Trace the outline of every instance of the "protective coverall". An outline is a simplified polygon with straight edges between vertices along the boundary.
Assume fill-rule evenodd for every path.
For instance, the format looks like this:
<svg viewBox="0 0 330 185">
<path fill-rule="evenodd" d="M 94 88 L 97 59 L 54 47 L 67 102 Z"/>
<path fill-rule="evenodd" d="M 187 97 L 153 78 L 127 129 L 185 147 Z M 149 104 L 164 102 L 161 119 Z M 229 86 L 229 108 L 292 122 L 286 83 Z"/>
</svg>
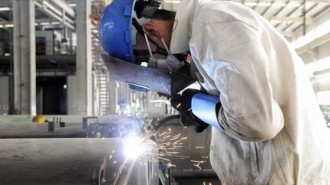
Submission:
<svg viewBox="0 0 330 185">
<path fill-rule="evenodd" d="M 190 50 L 196 70 L 192 72 L 197 76 L 199 81 L 209 94 L 219 96 L 222 107 L 219 112 L 218 120 L 224 130 L 212 128 L 211 148 L 210 155 L 211 164 L 223 184 L 300 184 L 330 184 L 330 157 L 328 131 L 307 75 L 304 69 L 304 64 L 283 36 L 264 19 L 253 10 L 233 2 L 202 0 L 182 0 L 176 15 L 177 24 L 172 34 L 172 39 L 170 48 L 172 53 L 180 53 Z"/>
</svg>

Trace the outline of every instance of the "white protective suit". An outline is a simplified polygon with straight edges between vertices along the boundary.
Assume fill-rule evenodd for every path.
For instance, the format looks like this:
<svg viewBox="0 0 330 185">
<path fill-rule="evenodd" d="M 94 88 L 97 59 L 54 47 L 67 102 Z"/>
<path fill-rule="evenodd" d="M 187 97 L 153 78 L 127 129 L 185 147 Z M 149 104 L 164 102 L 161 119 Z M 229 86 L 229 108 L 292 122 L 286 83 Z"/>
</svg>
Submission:
<svg viewBox="0 0 330 185">
<path fill-rule="evenodd" d="M 235 185 L 246 184 L 277 184 L 296 184 L 300 185 L 315 184 L 330 184 L 330 147 L 327 128 L 319 108 L 303 63 L 284 37 L 263 18 L 252 10 L 236 3 L 226 1 L 194 0 L 182 0 L 176 15 L 177 25 L 174 29 L 170 48 L 172 53 L 181 53 L 190 49 L 194 63 L 198 70 L 199 81 L 209 94 L 219 96 L 222 104 L 218 119 L 225 131 L 213 128 L 212 135 L 210 158 L 212 166 L 223 184 L 231 184 Z"/>
</svg>

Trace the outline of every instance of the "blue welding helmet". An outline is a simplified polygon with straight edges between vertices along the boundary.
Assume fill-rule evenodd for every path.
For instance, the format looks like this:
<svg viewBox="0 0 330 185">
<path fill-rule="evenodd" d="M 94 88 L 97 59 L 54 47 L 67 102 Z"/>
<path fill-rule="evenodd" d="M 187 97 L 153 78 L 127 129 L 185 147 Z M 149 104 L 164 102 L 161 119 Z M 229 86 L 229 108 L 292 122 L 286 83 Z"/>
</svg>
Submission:
<svg viewBox="0 0 330 185">
<path fill-rule="evenodd" d="M 100 18 L 99 27 L 100 40 L 105 51 L 110 55 L 114 57 L 128 62 L 135 63 L 134 58 L 133 52 L 133 48 L 135 44 L 135 35 L 138 30 L 135 25 L 131 23 L 138 22 L 137 19 L 142 17 L 146 18 L 150 18 L 155 10 L 159 8 L 160 4 L 160 0 L 113 0 L 103 11 Z"/>
</svg>

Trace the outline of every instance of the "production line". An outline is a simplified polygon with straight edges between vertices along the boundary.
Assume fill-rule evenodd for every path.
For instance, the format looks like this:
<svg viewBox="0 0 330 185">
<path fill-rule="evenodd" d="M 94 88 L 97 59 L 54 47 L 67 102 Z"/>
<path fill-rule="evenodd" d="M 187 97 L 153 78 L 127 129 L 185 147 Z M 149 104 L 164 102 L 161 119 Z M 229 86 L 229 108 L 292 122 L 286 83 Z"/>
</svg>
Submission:
<svg viewBox="0 0 330 185">
<path fill-rule="evenodd" d="M 0 185 L 41 184 L 144 185 L 250 185 L 330 185 L 330 149 L 329 145 L 330 101 L 329 51 L 330 1 L 280 1 L 264 2 L 252 0 L 47 0 L 0 0 Z"/>
</svg>

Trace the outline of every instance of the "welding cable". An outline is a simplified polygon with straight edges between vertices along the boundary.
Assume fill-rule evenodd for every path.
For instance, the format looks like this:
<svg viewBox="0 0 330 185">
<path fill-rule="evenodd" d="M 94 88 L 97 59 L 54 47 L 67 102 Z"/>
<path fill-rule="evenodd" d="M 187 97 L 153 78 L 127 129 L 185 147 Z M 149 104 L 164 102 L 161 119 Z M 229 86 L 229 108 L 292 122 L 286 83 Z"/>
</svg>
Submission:
<svg viewBox="0 0 330 185">
<path fill-rule="evenodd" d="M 156 130 L 157 130 L 163 125 L 169 121 L 177 119 L 178 120 L 180 119 L 180 115 L 172 115 L 161 119 L 156 122 L 153 129 Z"/>
</svg>

